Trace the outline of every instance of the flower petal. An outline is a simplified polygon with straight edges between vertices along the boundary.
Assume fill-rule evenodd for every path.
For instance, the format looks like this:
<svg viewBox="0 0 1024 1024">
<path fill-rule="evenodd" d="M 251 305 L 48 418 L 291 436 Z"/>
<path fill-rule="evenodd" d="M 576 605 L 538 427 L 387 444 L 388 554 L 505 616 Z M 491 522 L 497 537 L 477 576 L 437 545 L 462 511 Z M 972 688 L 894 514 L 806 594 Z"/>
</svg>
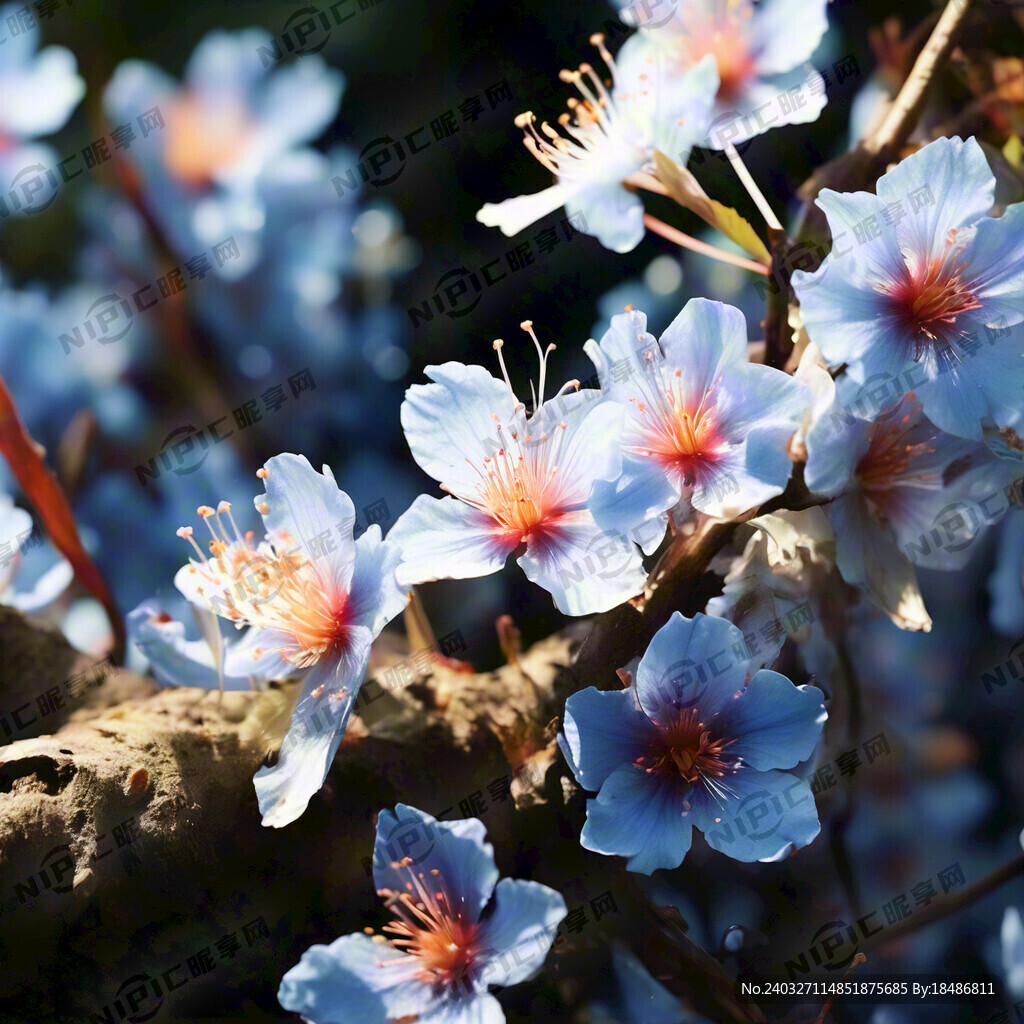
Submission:
<svg viewBox="0 0 1024 1024">
<path fill-rule="evenodd" d="M 378 816 L 373 862 L 373 874 L 377 888 L 406 891 L 410 871 L 393 866 L 408 858 L 417 875 L 437 871 L 433 883 L 443 890 L 453 910 L 460 910 L 474 924 L 493 893 L 498 877 L 491 844 L 485 841 L 486 829 L 483 823 L 475 818 L 452 821 L 439 821 L 422 810 L 399 803 L 393 811 L 385 809 Z"/>
<path fill-rule="evenodd" d="M 776 860 L 810 843 L 821 830 L 813 795 L 807 781 L 785 772 L 743 769 L 718 783 L 727 793 L 726 798 L 713 797 L 695 787 L 693 799 L 694 821 L 711 847 L 739 861 Z"/>
<path fill-rule="evenodd" d="M 401 408 L 401 423 L 413 457 L 421 468 L 455 495 L 475 496 L 482 480 L 483 460 L 493 455 L 496 448 L 501 446 L 498 426 L 506 424 L 512 411 L 513 399 L 507 386 L 480 366 L 462 364 L 454 361 L 426 367 L 425 374 L 434 383 L 409 386 Z"/>
<path fill-rule="evenodd" d="M 376 638 L 384 626 L 403 611 L 407 602 L 407 593 L 397 582 L 396 571 L 401 559 L 401 552 L 397 544 L 382 539 L 380 527 L 373 523 L 355 542 L 356 554 L 346 607 L 346 612 L 351 621 L 368 629 L 372 637 Z"/>
<path fill-rule="evenodd" d="M 410 1014 L 423 1014 L 435 1000 L 432 987 L 413 978 L 415 964 L 409 955 L 401 952 L 389 943 L 377 944 L 366 934 L 352 934 L 338 938 L 329 946 L 318 944 L 309 948 L 298 963 L 284 974 L 278 992 L 278 1000 L 285 1009 L 302 1015 L 307 1021 L 323 1024 L 357 1019 L 361 1024 L 382 1024 Z M 404 962 L 409 962 L 409 969 L 404 969 Z"/>
<path fill-rule="evenodd" d="M 544 217 L 565 205 L 574 195 L 574 189 L 563 183 L 556 184 L 538 193 L 522 195 L 510 198 L 498 203 L 485 203 L 476 214 L 476 220 L 486 226 L 499 228 L 506 237 L 512 237 Z"/>
<path fill-rule="evenodd" d="M 371 638 L 366 627 L 352 627 L 348 649 L 341 655 L 325 655 L 304 679 L 288 730 L 281 747 L 277 763 L 272 767 L 261 767 L 253 778 L 264 826 L 280 828 L 296 820 L 305 810 L 311 798 L 322 786 L 344 733 L 368 663 Z"/>
<path fill-rule="evenodd" d="M 401 550 L 401 561 L 396 576 L 403 587 L 438 579 L 463 579 L 489 575 L 503 568 L 509 553 L 519 544 L 519 536 L 500 532 L 497 524 L 491 517 L 453 497 L 434 498 L 427 495 L 420 495 L 389 531 L 388 540 Z"/>
<path fill-rule="evenodd" d="M 634 689 L 630 687 L 619 691 L 603 691 L 589 687 L 571 695 L 566 701 L 563 722 L 564 741 L 569 751 L 568 761 L 579 784 L 592 792 L 597 792 L 605 780 L 618 766 L 632 762 L 657 736 L 656 729 L 637 705 Z"/>
<path fill-rule="evenodd" d="M 580 835 L 583 848 L 604 854 L 626 856 L 628 870 L 650 875 L 657 868 L 674 868 L 680 864 L 690 848 L 693 824 L 684 805 L 689 785 L 680 778 L 647 773 L 630 765 L 622 765 L 605 780 L 597 797 L 587 802 L 587 820 Z"/>
<path fill-rule="evenodd" d="M 743 634 L 732 622 L 699 613 L 689 620 L 675 611 L 669 621 L 654 636 L 639 664 L 634 685 L 642 708 L 651 719 L 656 721 L 676 710 L 698 706 L 703 716 L 712 716 L 725 706 L 734 692 L 745 685 L 748 662 Z"/>
<path fill-rule="evenodd" d="M 527 551 L 517 560 L 528 578 L 550 592 L 558 610 L 568 615 L 588 615 L 608 610 L 638 594 L 647 578 L 639 552 L 626 536 L 602 532 L 587 510 L 565 514 L 533 532 L 527 542 Z"/>
<path fill-rule="evenodd" d="M 480 981 L 488 985 L 510 986 L 527 980 L 540 970 L 556 935 L 558 925 L 567 915 L 567 905 L 560 893 L 537 882 L 505 878 L 498 882 L 494 892 L 495 906 L 492 914 L 482 923 L 479 940 L 488 958 L 481 968 Z"/>
<path fill-rule="evenodd" d="M 806 685 L 796 686 L 785 676 L 769 670 L 761 670 L 756 673 L 737 698 L 728 705 L 717 721 L 718 734 L 731 736 L 735 740 L 727 749 L 727 755 L 741 757 L 745 763 L 758 770 L 792 768 L 809 757 L 814 750 L 827 716 L 823 702 L 824 696 L 818 688 Z"/>
<path fill-rule="evenodd" d="M 357 550 L 352 537 L 356 517 L 353 503 L 347 494 L 338 488 L 331 470 L 325 464 L 322 474 L 316 472 L 304 456 L 287 453 L 270 458 L 266 463 L 265 496 L 256 498 L 255 503 L 262 516 L 269 535 L 286 533 L 311 559 L 320 578 L 340 591 L 348 592 Z M 267 512 L 261 511 L 265 503 Z"/>
</svg>

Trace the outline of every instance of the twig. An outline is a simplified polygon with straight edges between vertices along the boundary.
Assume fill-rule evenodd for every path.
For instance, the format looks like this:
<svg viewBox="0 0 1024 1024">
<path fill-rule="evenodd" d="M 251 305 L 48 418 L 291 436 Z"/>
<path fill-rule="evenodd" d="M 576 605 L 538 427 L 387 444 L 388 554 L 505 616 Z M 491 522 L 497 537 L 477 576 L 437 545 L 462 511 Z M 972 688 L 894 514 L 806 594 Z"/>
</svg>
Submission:
<svg viewBox="0 0 1024 1024">
<path fill-rule="evenodd" d="M 701 241 L 670 226 L 649 214 L 644 214 L 644 224 L 649 230 L 678 245 L 714 259 L 767 276 L 770 269 L 763 264 L 735 255 L 708 243 Z"/>
<path fill-rule="evenodd" d="M 878 933 L 878 937 L 867 938 L 862 948 L 871 949 L 884 945 L 913 933 L 957 912 L 991 893 L 1018 875 L 1024 874 L 1024 853 L 994 871 L 989 875 L 952 898 L 927 906 L 914 915 Z"/>
<path fill-rule="evenodd" d="M 876 155 L 897 150 L 903 145 L 916 123 L 925 100 L 927 91 L 937 66 L 946 59 L 953 47 L 957 33 L 972 4 L 972 0 L 949 0 L 937 24 L 882 123 L 873 135 L 864 140 L 863 145 L 868 154 Z"/>
<path fill-rule="evenodd" d="M 781 233 L 784 229 L 732 143 L 727 143 L 725 150 L 726 155 L 735 172 L 764 218 L 768 227 Z"/>
</svg>

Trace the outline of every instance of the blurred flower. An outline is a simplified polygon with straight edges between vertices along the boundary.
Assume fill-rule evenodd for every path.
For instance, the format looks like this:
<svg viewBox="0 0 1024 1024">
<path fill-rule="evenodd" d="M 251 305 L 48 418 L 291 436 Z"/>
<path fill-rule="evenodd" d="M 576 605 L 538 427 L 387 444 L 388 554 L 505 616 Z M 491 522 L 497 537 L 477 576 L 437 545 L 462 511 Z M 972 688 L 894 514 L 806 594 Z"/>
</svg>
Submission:
<svg viewBox="0 0 1024 1024">
<path fill-rule="evenodd" d="M 1024 998 L 1024 927 L 1019 910 L 1015 907 L 1007 907 L 1004 912 L 1000 933 L 1002 952 L 1002 966 L 1008 992 L 1015 1001 Z"/>
<path fill-rule="evenodd" d="M 589 506 L 604 529 L 630 533 L 655 518 L 660 527 L 650 539 L 654 547 L 664 532 L 666 513 L 686 497 L 698 511 L 728 519 L 784 491 L 793 465 L 786 446 L 800 424 L 810 397 L 804 386 L 779 370 L 747 362 L 745 322 L 741 313 L 732 307 L 704 299 L 690 300 L 657 342 L 646 330 L 647 316 L 638 310 L 617 315 L 599 344 L 590 339 L 584 348 L 596 365 L 603 392 L 623 409 L 626 424 L 622 439 L 622 475 L 596 484 Z"/>
<path fill-rule="evenodd" d="M 355 511 L 349 496 L 338 488 L 328 467 L 318 475 L 303 456 L 287 454 L 272 457 L 258 474 L 265 482 L 266 494 L 254 499 L 266 526 L 266 541 L 253 548 L 251 531 L 243 536 L 235 525 L 228 502 L 221 502 L 216 512 L 206 505 L 198 509 L 212 533 L 208 559 L 194 542 L 190 526 L 178 532 L 192 543 L 198 556 L 176 574 L 175 585 L 190 601 L 250 629 L 242 643 L 232 648 L 224 664 L 227 675 L 287 676 L 308 669 L 276 766 L 260 768 L 254 779 L 264 826 L 283 827 L 299 817 L 322 784 L 344 732 L 368 663 L 371 643 L 386 623 L 402 611 L 406 599 L 393 578 L 399 554 L 374 525 L 353 542 Z"/>
<path fill-rule="evenodd" d="M 281 1005 L 314 1024 L 349 1019 L 372 1024 L 412 1019 L 423 1024 L 504 1024 L 504 1014 L 488 985 L 511 986 L 526 981 L 540 969 L 567 909 L 560 894 L 537 882 L 498 878 L 491 844 L 484 842 L 485 828 L 480 820 L 438 821 L 418 809 L 398 803 L 394 811 L 382 810 L 378 816 L 373 865 L 374 880 L 395 920 L 381 929 L 389 935 L 373 934 L 373 928 L 339 938 L 329 946 L 313 945 L 283 977 L 278 995 Z"/>
<path fill-rule="evenodd" d="M 28 8 L 12 2 L 0 8 L 0 23 L 20 23 L 21 32 L 9 34 L 4 42 L 7 47 L 0 62 L 0 180 L 13 189 L 20 173 L 29 167 L 36 170 L 50 168 L 58 161 L 50 146 L 30 143 L 32 139 L 58 131 L 66 122 L 85 93 L 85 81 L 78 75 L 75 56 L 64 47 L 50 46 L 38 52 L 40 30 Z M 22 15 L 27 15 L 30 23 L 26 25 Z"/>
<path fill-rule="evenodd" d="M 991 417 L 999 426 L 1015 426 L 1021 415 L 1020 393 L 1024 382 L 1024 328 L 1010 329 L 1024 321 L 1024 203 L 1011 205 L 1000 218 L 990 218 L 996 182 L 976 139 L 939 138 L 879 178 L 876 193 L 838 193 L 823 188 L 816 201 L 828 220 L 833 241 L 831 254 L 816 272 L 795 271 L 792 277 L 806 331 L 832 366 L 845 363 L 853 381 L 907 379 L 919 364 L 914 387 L 930 420 L 948 433 L 980 440 L 984 421 Z"/>
<path fill-rule="evenodd" d="M 914 575 L 914 565 L 943 569 L 961 568 L 970 556 L 970 543 L 997 506 L 988 509 L 989 498 L 998 497 L 1012 476 L 1015 464 L 995 458 L 985 445 L 941 432 L 926 417 L 912 392 L 871 422 L 851 416 L 837 401 L 824 412 L 807 432 L 805 482 L 813 493 L 835 497 L 824 509 L 836 532 L 836 562 L 845 581 L 861 587 L 901 628 L 930 630 L 931 624 Z"/>
<path fill-rule="evenodd" d="M 545 121 L 538 132 L 532 111 L 519 115 L 515 126 L 525 129 L 525 146 L 556 178 L 556 184 L 539 193 L 515 197 L 496 204 L 486 203 L 477 214 L 477 221 L 499 229 L 509 238 L 561 206 L 580 211 L 585 225 L 579 229 L 596 237 L 606 247 L 622 254 L 635 248 L 644 236 L 642 200 L 624 184 L 635 173 L 646 169 L 658 149 L 685 166 L 693 146 L 703 140 L 718 79 L 713 59 L 701 61 L 684 75 L 678 87 L 680 96 L 671 111 L 667 111 L 663 70 L 643 48 L 639 36 L 626 41 L 616 60 L 605 47 L 602 34 L 591 36 L 611 74 L 610 91 L 589 63 L 581 64 L 578 71 L 561 73 L 561 81 L 574 83 L 584 99 L 568 101 L 571 114 L 562 114 L 558 120 L 564 134 L 558 133 Z"/>
<path fill-rule="evenodd" d="M 616 985 L 615 1001 L 591 1003 L 587 1020 L 592 1024 L 706 1024 L 705 1018 L 684 1009 L 677 998 L 651 976 L 639 959 L 620 943 L 612 945 L 611 963 Z"/>
<path fill-rule="evenodd" d="M 493 377 L 480 367 L 451 362 L 425 368 L 433 384 L 411 386 L 402 407 L 402 422 L 414 459 L 452 495 L 440 499 L 421 494 L 388 535 L 403 549 L 399 580 L 406 585 L 444 578 L 470 578 L 495 573 L 521 544 L 527 546 L 518 561 L 528 577 L 551 593 L 557 607 L 570 616 L 605 611 L 638 593 L 646 578 L 638 551 L 621 535 L 610 535 L 599 529 L 586 505 L 596 479 L 615 477 L 619 471 L 618 437 L 622 416 L 616 407 L 601 403 L 598 391 L 585 390 L 544 400 L 547 352 L 542 353 L 530 321 L 523 321 L 542 361 L 535 410 L 529 417 L 513 392 L 501 353 L 502 341 L 494 342 L 505 382 Z"/>
<path fill-rule="evenodd" d="M 1018 507 L 1015 514 L 1007 516 L 1000 525 L 997 554 L 988 583 L 990 602 L 989 616 L 992 628 L 1003 635 L 1017 637 L 1024 631 L 1024 517 Z"/>
<path fill-rule="evenodd" d="M 828 28 L 826 13 L 828 0 L 748 0 L 685 0 L 671 5 L 671 16 L 663 18 L 661 5 L 635 0 L 621 10 L 622 20 L 641 29 L 640 37 L 647 52 L 657 55 L 666 69 L 666 104 L 670 116 L 688 100 L 687 72 L 709 55 L 715 59 L 719 80 L 709 140 L 713 148 L 724 149 L 727 143 L 737 143 L 760 134 L 773 126 L 813 122 L 826 104 L 825 85 L 820 75 L 808 63 Z"/>
<path fill-rule="evenodd" d="M 33 559 L 37 564 L 36 572 L 22 575 L 25 549 L 30 546 L 33 524 L 31 516 L 24 510 L 16 506 L 8 495 L 0 492 L 0 604 L 11 605 L 26 613 L 37 615 L 44 612 L 62 596 L 72 584 L 74 575 L 71 565 L 48 548 L 42 559 Z M 20 575 L 21 586 L 15 585 Z"/>
<path fill-rule="evenodd" d="M 579 784 L 599 796 L 589 801 L 581 845 L 595 852 L 628 856 L 627 869 L 643 873 L 679 866 L 690 848 L 693 826 L 700 828 L 710 846 L 739 861 L 777 860 L 810 843 L 820 830 L 816 808 L 807 782 L 786 772 L 811 756 L 826 718 L 821 690 L 808 686 L 795 687 L 785 676 L 763 669 L 748 679 L 748 659 L 741 631 L 729 622 L 698 613 L 692 620 L 677 612 L 655 636 L 639 664 L 634 685 L 615 692 L 586 688 L 567 699 L 560 745 Z"/>
<path fill-rule="evenodd" d="M 241 257 L 223 268 L 225 276 L 240 276 L 258 260 L 266 217 L 266 202 L 256 185 L 264 173 L 303 162 L 309 152 L 302 147 L 322 133 L 336 116 L 345 78 L 314 55 L 269 71 L 257 52 L 271 43 L 269 34 L 258 28 L 232 33 L 216 30 L 204 37 L 188 61 L 182 86 L 151 64 L 131 59 L 119 65 L 104 94 L 104 107 L 112 123 L 130 122 L 155 108 L 160 114 L 155 128 L 133 143 L 131 153 L 141 172 L 149 208 L 178 254 L 206 249 L 232 235 L 238 243 Z"/>
</svg>

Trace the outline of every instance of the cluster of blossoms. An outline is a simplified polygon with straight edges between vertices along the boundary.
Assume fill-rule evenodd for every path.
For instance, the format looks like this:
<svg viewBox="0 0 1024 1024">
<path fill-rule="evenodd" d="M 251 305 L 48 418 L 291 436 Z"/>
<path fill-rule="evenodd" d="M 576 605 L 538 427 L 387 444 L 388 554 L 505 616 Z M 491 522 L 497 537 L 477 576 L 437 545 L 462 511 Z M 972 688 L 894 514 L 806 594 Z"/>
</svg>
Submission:
<svg viewBox="0 0 1024 1024">
<path fill-rule="evenodd" d="M 549 388 L 547 347 L 527 319 L 520 326 L 540 360 L 529 403 L 516 394 L 500 338 L 492 343 L 496 369 L 450 361 L 423 368 L 427 381 L 407 388 L 399 419 L 413 459 L 444 494 L 419 494 L 385 535 L 377 524 L 357 536 L 355 505 L 329 468 L 285 452 L 260 467 L 259 536 L 227 500 L 195 510 L 203 525 L 176 529 L 190 556 L 173 581 L 196 618 L 198 638 L 153 598 L 129 614 L 131 638 L 163 684 L 244 689 L 295 678 L 296 700 L 276 761 L 254 773 L 262 824 L 280 829 L 297 821 L 323 786 L 348 728 L 376 638 L 407 609 L 411 589 L 438 580 L 483 578 L 503 570 L 510 556 L 562 614 L 588 617 L 630 605 L 640 619 L 693 538 L 729 532 L 712 566 L 724 583 L 703 612 L 652 615 L 629 664 L 615 664 L 621 688 L 597 678 L 565 699 L 557 745 L 580 792 L 581 846 L 643 875 L 681 866 L 699 829 L 706 846 L 738 862 L 776 862 L 799 854 L 822 830 L 811 776 L 842 671 L 827 623 L 865 600 L 907 632 L 932 628 L 916 569 L 962 569 L 974 537 L 1008 508 L 997 500 L 1020 478 L 1024 361 L 1024 202 L 995 213 L 996 179 L 976 139 L 936 138 L 879 177 L 875 192 L 819 193 L 833 248 L 818 269 L 794 271 L 784 358 L 749 339 L 745 314 L 720 300 L 690 298 L 657 338 L 644 311 L 629 305 L 581 348 L 595 366 L 597 386 Z M 333 328 L 359 328 L 330 314 L 346 262 L 331 243 L 353 227 L 354 211 L 316 203 L 338 158 L 310 148 L 335 115 L 345 81 L 316 57 L 268 74 L 257 58 L 265 33 L 211 33 L 187 62 L 183 84 L 136 60 L 120 66 L 103 98 L 114 122 L 157 107 L 166 123 L 131 153 L 146 211 L 175 255 L 234 238 L 239 259 L 216 272 L 198 314 L 243 367 L 262 357 L 250 343 L 269 299 L 295 313 L 265 326 L 271 335 L 302 322 L 297 348 L 316 352 Z M 559 77 L 578 91 L 554 126 L 526 111 L 515 120 L 528 150 L 556 180 L 545 190 L 483 205 L 476 219 L 511 236 L 563 205 L 581 211 L 588 232 L 617 254 L 635 250 L 652 224 L 637 189 L 687 202 L 713 225 L 735 224 L 684 169 L 695 147 L 719 150 L 745 175 L 735 147 L 774 124 L 813 121 L 825 105 L 822 78 L 808 63 L 826 31 L 825 0 L 692 0 L 653 20 L 651 5 L 627 7 L 622 18 L 638 29 L 613 57 L 600 33 L 591 37 L 608 75 L 585 63 Z M 568 908 L 561 894 L 537 881 L 501 879 L 481 820 L 442 821 L 403 803 L 378 813 L 372 875 L 393 922 L 311 947 L 281 981 L 280 1004 L 311 1021 L 501 1023 L 504 1012 L 489 987 L 518 985 L 540 970 Z M 73 57 L 25 35 L 0 80 L 0 162 L 31 157 L 30 139 L 59 129 L 82 95 Z M 694 1020 L 627 949 L 612 955 L 622 1004 L 596 1012 Z M 14 591 L 18 553 L 0 568 L 0 600 L 31 610 L 53 603 L 71 582 L 67 562 L 46 565 L 29 593 Z M 785 635 L 752 650 L 748 633 L 803 602 L 814 612 L 794 641 L 807 683 L 781 659 Z M 1023 621 L 1020 533 L 1003 538 L 1016 562 L 993 583 L 1002 622 Z M 24 535 L 32 520 L 0 492 L 2 535 Z M 32 117 L 5 97 L 40 87 Z M 287 225 L 294 220 L 317 236 L 311 256 Z M 1021 946 L 1020 916 L 1005 918 L 1004 942 Z M 758 114 L 786 94 L 781 121 Z M 110 420 L 129 430 L 125 395 Z M 926 186 L 935 202 L 901 206 Z M 11 323 L 33 302 L 8 300 Z"/>
</svg>

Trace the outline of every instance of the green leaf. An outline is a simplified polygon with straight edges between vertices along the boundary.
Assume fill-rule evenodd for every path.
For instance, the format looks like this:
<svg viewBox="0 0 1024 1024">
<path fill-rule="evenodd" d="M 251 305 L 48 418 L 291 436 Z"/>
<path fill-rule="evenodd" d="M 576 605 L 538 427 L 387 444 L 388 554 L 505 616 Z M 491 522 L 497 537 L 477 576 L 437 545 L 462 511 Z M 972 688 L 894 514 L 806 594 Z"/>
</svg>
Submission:
<svg viewBox="0 0 1024 1024">
<path fill-rule="evenodd" d="M 735 210 L 712 199 L 707 195 L 691 172 L 660 152 L 655 151 L 654 155 L 659 178 L 676 202 L 695 213 L 710 225 L 724 234 L 760 262 L 770 266 L 771 258 L 768 249 L 749 222 Z"/>
</svg>

